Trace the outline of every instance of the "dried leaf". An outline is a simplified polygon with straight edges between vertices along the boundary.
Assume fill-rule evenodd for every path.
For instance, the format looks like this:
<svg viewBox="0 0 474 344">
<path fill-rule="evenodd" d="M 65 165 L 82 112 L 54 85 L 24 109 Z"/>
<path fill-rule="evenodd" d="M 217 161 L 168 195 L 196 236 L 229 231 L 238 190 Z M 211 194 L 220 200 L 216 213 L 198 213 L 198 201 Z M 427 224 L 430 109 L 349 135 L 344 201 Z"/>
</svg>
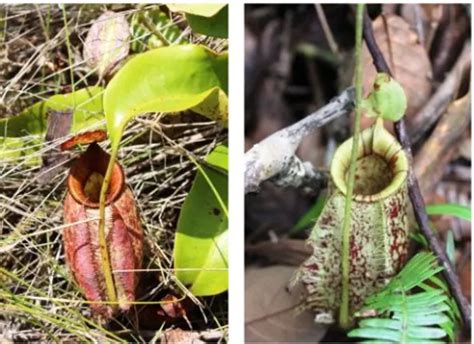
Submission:
<svg viewBox="0 0 474 344">
<path fill-rule="evenodd" d="M 416 34 L 402 18 L 394 15 L 380 16 L 373 22 L 373 28 L 375 37 L 378 44 L 389 65 L 395 79 L 402 84 L 408 100 L 407 116 L 414 115 L 428 99 L 431 93 L 431 85 L 432 71 L 430 62 L 426 50 L 420 43 Z M 367 92 L 371 90 L 373 82 L 377 73 L 373 64 L 372 58 L 365 44 L 364 45 L 363 53 L 364 65 L 364 90 Z"/>
<path fill-rule="evenodd" d="M 461 287 L 462 290 L 464 295 L 470 300 L 471 298 L 472 293 L 471 284 L 471 260 L 469 259 L 460 267 L 460 271 L 459 271 Z"/>
<path fill-rule="evenodd" d="M 471 95 L 469 91 L 464 97 L 452 102 L 447 111 L 438 123 L 429 140 L 425 142 L 421 149 L 417 154 L 414 161 L 414 170 L 415 174 L 418 178 L 419 184 L 423 194 L 426 195 L 435 188 L 437 184 L 441 179 L 448 163 L 455 157 L 458 150 L 458 145 L 461 141 L 464 133 L 469 127 L 471 115 Z"/>
<path fill-rule="evenodd" d="M 417 34 L 421 43 L 423 44 L 428 52 L 430 48 L 437 29 L 441 20 L 443 12 L 443 4 L 403 4 L 401 7 L 400 14 Z"/>
<path fill-rule="evenodd" d="M 166 302 L 160 305 L 161 309 L 158 311 L 158 315 L 165 317 L 166 316 L 170 318 L 181 318 L 186 317 L 187 313 L 186 309 L 182 302 L 175 296 L 171 294 L 168 294 L 160 300 Z"/>
<path fill-rule="evenodd" d="M 199 333 L 192 331 L 185 331 L 181 329 L 178 328 L 174 329 L 170 329 L 163 333 L 161 340 L 161 344 L 193 344 L 206 343 L 200 339 Z"/>
<path fill-rule="evenodd" d="M 291 294 L 286 290 L 286 286 L 290 278 L 294 272 L 296 268 L 284 266 L 275 266 L 266 268 L 248 268 L 246 271 L 245 281 L 246 299 L 245 297 L 246 339 L 247 342 L 297 342 L 301 341 L 312 342 L 318 342 L 325 334 L 327 329 L 326 326 L 314 324 L 313 315 L 309 312 L 303 312 L 298 314 L 295 310 L 299 302 L 299 293 L 295 292 Z"/>
<path fill-rule="evenodd" d="M 65 136 L 69 133 L 72 125 L 72 110 L 58 111 L 52 109 L 48 111 L 48 125 L 45 137 L 45 145 L 49 145 L 52 142 Z M 46 152 L 42 154 L 42 166 L 36 177 L 37 182 L 41 184 L 45 184 L 49 182 L 55 174 L 60 173 L 65 168 L 64 163 L 69 158 L 67 155 L 59 153 L 55 146 L 50 152 Z"/>
<path fill-rule="evenodd" d="M 92 69 L 96 69 L 100 77 L 102 77 L 110 73 L 113 68 L 121 61 L 128 56 L 130 42 L 130 31 L 128 23 L 123 14 L 118 14 L 110 11 L 106 11 L 93 24 L 88 33 L 84 46 L 84 58 Z"/>
<path fill-rule="evenodd" d="M 58 111 L 52 109 L 48 111 L 48 126 L 46 135 L 45 139 L 46 143 L 50 142 L 67 135 L 71 129 L 72 123 L 72 117 L 73 113 L 72 110 Z"/>
</svg>

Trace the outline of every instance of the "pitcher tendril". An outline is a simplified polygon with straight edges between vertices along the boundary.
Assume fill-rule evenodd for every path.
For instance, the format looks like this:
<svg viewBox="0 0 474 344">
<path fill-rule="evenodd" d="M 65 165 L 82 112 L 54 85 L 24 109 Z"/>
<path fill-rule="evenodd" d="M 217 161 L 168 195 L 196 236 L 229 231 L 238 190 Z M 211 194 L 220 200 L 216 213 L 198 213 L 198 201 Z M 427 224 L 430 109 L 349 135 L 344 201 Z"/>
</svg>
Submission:
<svg viewBox="0 0 474 344">
<path fill-rule="evenodd" d="M 387 80 L 384 76 L 379 76 L 375 83 L 371 98 L 373 109 L 377 113 L 375 125 L 360 131 L 360 121 L 364 105 L 362 101 L 362 70 L 361 53 L 363 5 L 358 5 L 356 28 L 356 72 L 355 76 L 356 94 L 356 112 L 353 137 L 348 139 L 338 147 L 331 162 L 327 201 L 307 241 L 313 249 L 313 254 L 300 266 L 291 284 L 301 281 L 305 289 L 305 299 L 301 308 L 312 310 L 315 314 L 315 323 L 332 324 L 337 322 L 342 329 L 348 329 L 354 322 L 354 315 L 363 305 L 365 300 L 385 286 L 398 272 L 406 260 L 408 248 L 407 182 L 408 158 L 397 140 L 383 127 L 383 120 L 387 114 L 387 110 L 394 110 L 397 117 L 403 109 L 403 89 L 401 95 L 398 85 L 392 84 L 385 88 Z M 402 99 L 402 106 L 395 109 L 386 107 L 385 100 L 393 101 Z M 388 93 L 389 99 L 381 99 L 379 91 Z"/>
<path fill-rule="evenodd" d="M 105 209 L 107 193 L 111 178 L 114 164 L 117 154 L 117 150 L 112 148 L 112 152 L 104 179 L 101 188 L 100 194 L 99 223 L 98 233 L 99 235 L 99 248 L 102 264 L 102 270 L 104 273 L 107 295 L 108 299 L 112 302 L 112 308 L 116 310 L 117 305 L 113 303 L 117 302 L 117 297 L 111 267 L 109 254 L 107 246 L 105 230 Z"/>
<path fill-rule="evenodd" d="M 364 4 L 357 4 L 356 27 L 356 68 L 355 75 L 356 97 L 355 117 L 354 128 L 354 136 L 351 153 L 351 161 L 349 171 L 345 205 L 344 212 L 344 220 L 342 230 L 342 270 L 342 283 L 341 304 L 339 316 L 339 325 L 343 328 L 349 327 L 349 269 L 350 247 L 350 230 L 351 212 L 352 196 L 353 192 L 356 167 L 356 155 L 359 142 L 362 95 L 362 61 L 361 57 L 363 16 Z"/>
</svg>

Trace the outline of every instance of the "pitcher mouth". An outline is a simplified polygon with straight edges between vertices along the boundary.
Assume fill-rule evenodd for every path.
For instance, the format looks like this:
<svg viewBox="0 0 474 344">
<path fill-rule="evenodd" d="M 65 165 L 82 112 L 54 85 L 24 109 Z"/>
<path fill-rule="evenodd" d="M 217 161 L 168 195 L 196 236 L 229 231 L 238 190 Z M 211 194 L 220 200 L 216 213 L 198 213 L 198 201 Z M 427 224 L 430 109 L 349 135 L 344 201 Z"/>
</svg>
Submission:
<svg viewBox="0 0 474 344">
<path fill-rule="evenodd" d="M 94 208 L 99 208 L 99 204 L 98 197 L 93 196 L 93 194 L 98 195 L 102 184 L 101 180 L 105 175 L 109 161 L 110 156 L 99 147 L 96 143 L 92 143 L 73 165 L 70 171 L 67 182 L 69 191 L 75 200 L 87 207 Z M 114 165 L 107 195 L 107 205 L 116 200 L 121 193 L 124 185 L 124 175 L 121 166 L 116 162 Z"/>
<path fill-rule="evenodd" d="M 357 157 L 356 174 L 354 185 L 353 200 L 364 202 L 372 202 L 384 199 L 396 192 L 401 188 L 407 179 L 408 165 L 408 160 L 402 148 L 398 142 L 388 131 L 383 128 L 383 122 L 378 119 L 375 125 L 362 131 L 357 149 Z M 347 182 L 353 139 L 349 138 L 337 150 L 334 156 L 330 171 L 334 183 L 338 189 L 345 195 L 347 191 Z"/>
</svg>

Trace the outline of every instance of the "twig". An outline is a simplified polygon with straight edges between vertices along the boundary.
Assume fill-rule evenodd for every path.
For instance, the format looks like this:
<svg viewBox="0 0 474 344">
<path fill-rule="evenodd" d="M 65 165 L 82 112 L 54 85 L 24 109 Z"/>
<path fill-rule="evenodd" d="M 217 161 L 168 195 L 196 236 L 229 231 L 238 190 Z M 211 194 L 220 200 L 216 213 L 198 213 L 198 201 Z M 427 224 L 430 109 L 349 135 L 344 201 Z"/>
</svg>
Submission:
<svg viewBox="0 0 474 344">
<path fill-rule="evenodd" d="M 321 4 L 317 3 L 315 6 L 318 18 L 326 38 L 328 44 L 333 54 L 337 56 L 339 51 L 338 52 L 338 47 L 328 23 L 323 9 Z"/>
<path fill-rule="evenodd" d="M 354 105 L 355 92 L 354 88 L 348 88 L 324 107 L 315 112 L 298 122 L 271 135 L 255 145 L 245 155 L 245 193 L 253 192 L 258 190 L 260 183 L 271 178 L 279 177 L 283 178 L 287 177 L 289 171 L 294 171 L 295 169 L 295 164 L 303 164 L 306 174 L 300 175 L 297 179 L 306 177 L 315 172 L 306 164 L 302 162 L 294 155 L 302 139 L 313 131 L 340 116 L 348 113 L 353 109 Z M 301 171 L 301 166 L 296 168 Z M 298 182 L 294 178 L 292 182 Z"/>
<path fill-rule="evenodd" d="M 68 62 L 70 69 L 70 75 L 72 90 L 72 92 L 75 92 L 74 74 L 74 70 L 72 60 L 72 55 L 73 55 L 71 46 L 70 41 L 70 35 L 68 25 L 67 16 L 65 8 L 65 7 L 64 3 L 61 7 L 63 15 L 64 26 L 65 32 L 66 45 L 68 54 Z"/>
<path fill-rule="evenodd" d="M 450 289 L 460 309 L 465 326 L 469 331 L 471 327 L 471 307 L 468 301 L 463 295 L 458 278 L 449 260 L 443 247 L 433 231 L 429 226 L 429 220 L 425 208 L 425 204 L 419 188 L 417 179 L 413 172 L 412 163 L 408 173 L 408 191 L 412 204 L 416 220 L 422 232 L 427 239 L 431 248 L 436 254 L 439 262 L 444 269 L 443 274 L 448 283 Z M 366 10 L 364 16 L 364 39 L 372 56 L 374 65 L 377 71 L 386 73 L 391 75 L 390 70 L 378 46 L 374 36 L 371 24 L 371 20 Z M 410 162 L 412 162 L 413 158 L 411 150 L 410 138 L 407 133 L 403 118 L 401 120 L 395 123 L 395 132 Z"/>
</svg>

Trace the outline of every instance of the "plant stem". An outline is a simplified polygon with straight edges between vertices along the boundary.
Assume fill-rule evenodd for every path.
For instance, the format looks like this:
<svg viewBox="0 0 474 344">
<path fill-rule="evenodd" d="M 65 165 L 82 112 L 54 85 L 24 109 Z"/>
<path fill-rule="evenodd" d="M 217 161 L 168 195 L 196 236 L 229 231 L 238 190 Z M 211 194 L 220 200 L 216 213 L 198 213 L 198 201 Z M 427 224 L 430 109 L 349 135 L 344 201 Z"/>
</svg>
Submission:
<svg viewBox="0 0 474 344">
<path fill-rule="evenodd" d="M 101 254 L 102 270 L 104 274 L 106 287 L 107 299 L 111 303 L 111 307 L 115 309 L 117 306 L 117 299 L 111 267 L 105 232 L 105 214 L 106 198 L 116 157 L 117 156 L 118 148 L 113 144 L 112 151 L 106 173 L 101 188 L 99 202 L 100 202 L 99 209 L 99 226 L 98 231 L 100 256 Z"/>
<path fill-rule="evenodd" d="M 351 154 L 351 161 L 349 169 L 349 174 L 347 180 L 347 190 L 345 203 L 343 224 L 342 231 L 342 250 L 341 254 L 342 264 L 342 290 L 341 303 L 339 315 L 339 324 L 341 328 L 349 328 L 349 274 L 350 266 L 349 262 L 350 254 L 350 233 L 351 207 L 356 167 L 356 161 L 357 149 L 359 144 L 361 111 L 362 89 L 362 61 L 361 57 L 362 43 L 362 32 L 364 4 L 358 4 L 356 18 L 356 33 L 355 56 L 356 61 L 355 76 L 356 98 L 354 130 Z"/>
</svg>

